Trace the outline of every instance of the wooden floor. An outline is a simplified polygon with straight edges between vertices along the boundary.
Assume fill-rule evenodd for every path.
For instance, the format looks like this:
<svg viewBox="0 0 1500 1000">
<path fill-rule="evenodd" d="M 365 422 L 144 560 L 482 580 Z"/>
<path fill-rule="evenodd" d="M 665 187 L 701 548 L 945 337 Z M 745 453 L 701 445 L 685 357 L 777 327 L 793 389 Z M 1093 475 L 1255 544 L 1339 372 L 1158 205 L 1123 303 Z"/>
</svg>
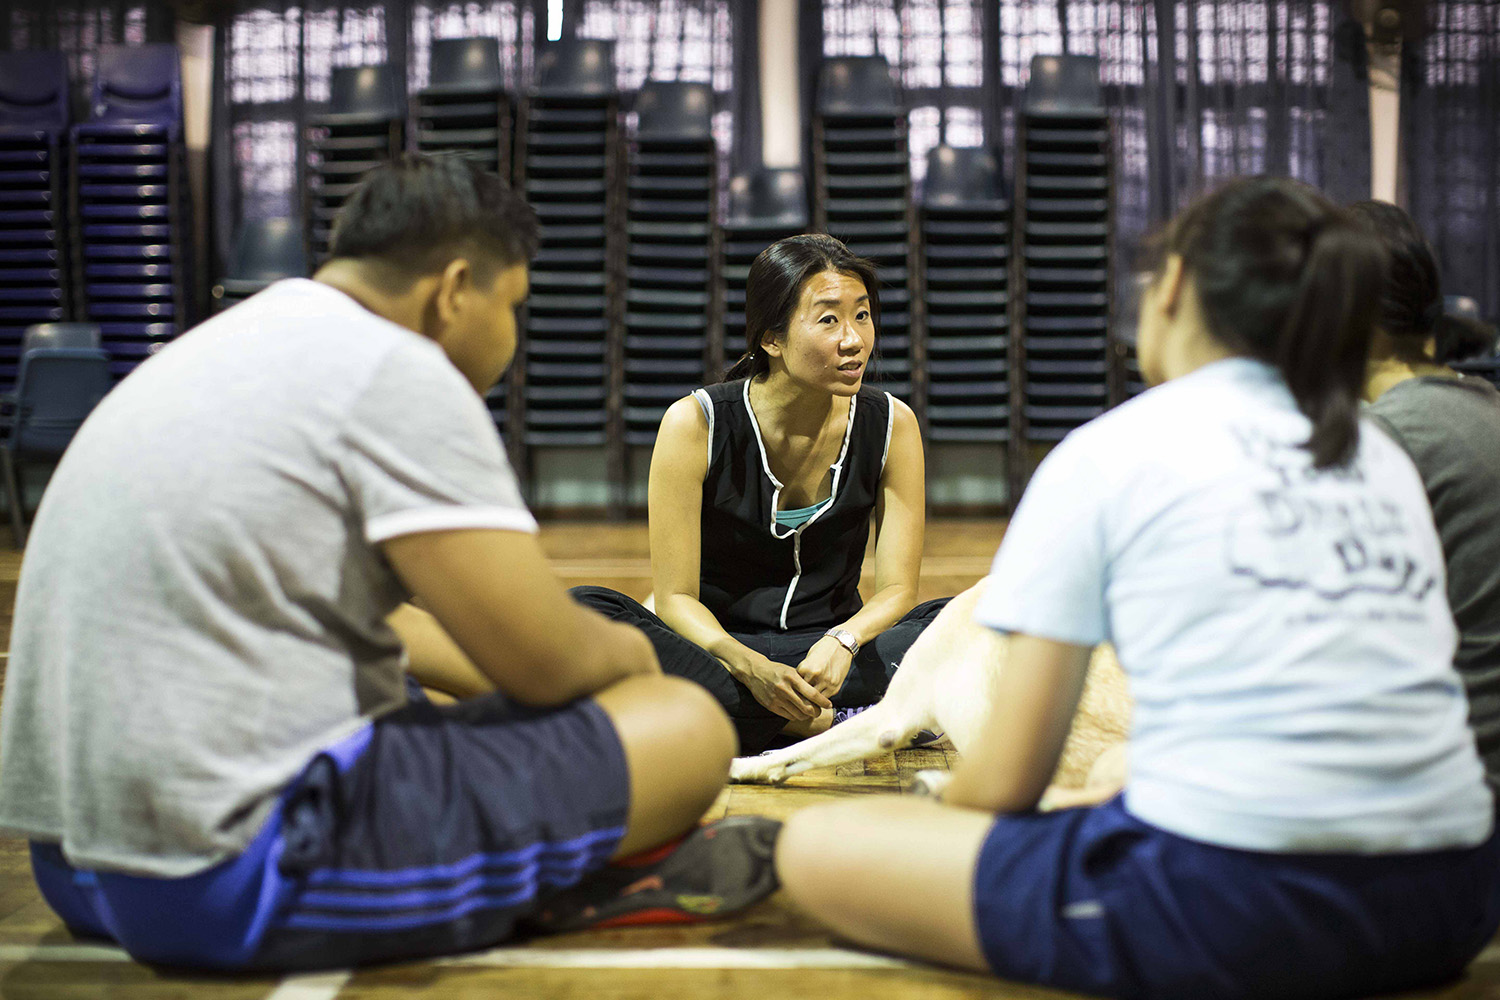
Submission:
<svg viewBox="0 0 1500 1000">
<path fill-rule="evenodd" d="M 602 1000 L 673 997 L 683 1000 L 778 1000 L 797 997 L 842 1000 L 882 997 L 922 1000 L 1054 998 L 1068 995 L 934 968 L 858 951 L 835 940 L 796 911 L 778 894 L 736 920 L 688 928 L 640 928 L 564 935 L 527 945 L 445 960 L 282 979 L 187 976 L 134 964 L 118 949 L 73 940 L 42 902 L 30 877 L 23 843 L 0 837 L 0 997 L 4 1000 L 157 1000 L 426 1000 L 504 997 L 508 1000 Z M 949 766 L 952 751 L 925 749 L 885 754 L 868 762 L 806 773 L 780 787 L 730 786 L 716 801 L 709 816 L 756 813 L 781 817 L 814 802 L 874 792 L 899 792 L 915 769 Z M 650 589 L 644 526 L 637 524 L 544 526 L 542 542 L 566 584 L 599 583 L 642 598 Z M 986 572 L 1004 528 L 1000 521 L 951 521 L 932 524 L 924 557 L 921 599 L 944 596 L 966 588 Z M 1500 1000 L 1500 945 L 1498 941 L 1479 960 L 1466 978 L 1440 991 L 1408 995 L 1436 1000 Z M 20 553 L 0 548 L 0 631 L 7 645 Z"/>
</svg>

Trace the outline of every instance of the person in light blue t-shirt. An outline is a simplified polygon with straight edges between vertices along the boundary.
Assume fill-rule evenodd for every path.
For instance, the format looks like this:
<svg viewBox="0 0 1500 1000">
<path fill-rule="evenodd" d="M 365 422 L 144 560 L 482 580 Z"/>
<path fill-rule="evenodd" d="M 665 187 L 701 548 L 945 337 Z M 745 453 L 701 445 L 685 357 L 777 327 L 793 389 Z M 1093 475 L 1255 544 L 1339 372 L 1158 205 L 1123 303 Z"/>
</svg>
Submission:
<svg viewBox="0 0 1500 1000">
<path fill-rule="evenodd" d="M 1236 180 L 1185 210 L 1167 229 L 1139 314 L 1141 368 L 1156 387 L 1069 435 L 1042 464 L 1017 509 L 976 608 L 976 621 L 1010 637 L 985 732 L 957 769 L 942 801 L 870 797 L 795 814 L 778 840 L 777 867 L 791 898 L 844 935 L 871 946 L 1018 979 L 1108 996 L 1345 997 L 1429 985 L 1459 973 L 1500 927 L 1500 840 L 1452 658 L 1457 636 L 1445 595 L 1443 555 L 1417 470 L 1395 442 L 1361 424 L 1358 404 L 1386 256 L 1350 214 L 1296 181 L 1260 178 Z M 1113 642 L 1135 700 L 1124 794 L 1095 807 L 1036 812 L 1070 726 L 1093 645 Z"/>
</svg>

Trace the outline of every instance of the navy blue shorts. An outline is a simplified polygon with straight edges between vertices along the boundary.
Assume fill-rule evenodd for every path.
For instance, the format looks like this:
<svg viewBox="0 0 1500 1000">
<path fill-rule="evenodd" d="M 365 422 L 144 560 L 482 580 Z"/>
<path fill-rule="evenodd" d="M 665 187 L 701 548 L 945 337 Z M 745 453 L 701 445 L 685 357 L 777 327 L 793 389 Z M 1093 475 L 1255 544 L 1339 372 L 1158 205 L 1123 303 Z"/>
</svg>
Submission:
<svg viewBox="0 0 1500 1000">
<path fill-rule="evenodd" d="M 1130 816 L 1119 797 L 1099 807 L 998 817 L 981 849 L 975 876 L 975 917 L 982 948 L 993 971 L 1006 978 L 1118 998 L 1311 998 L 1326 1000 L 1429 986 L 1457 976 L 1491 939 L 1500 925 L 1500 834 L 1475 849 L 1388 855 L 1273 854 L 1224 848 L 1173 835 Z"/>
<path fill-rule="evenodd" d="M 441 707 L 419 700 L 378 720 L 315 758 L 285 792 L 270 819 L 243 853 L 187 879 L 160 879 L 74 869 L 54 844 L 32 844 L 33 868 L 44 898 L 74 932 L 116 940 L 136 959 L 168 965 L 268 971 L 338 967 L 456 952 L 489 946 L 507 938 L 540 900 L 606 863 L 624 834 L 629 801 L 629 776 L 620 740 L 605 712 L 587 699 L 558 709 L 530 709 L 493 695 Z"/>
</svg>

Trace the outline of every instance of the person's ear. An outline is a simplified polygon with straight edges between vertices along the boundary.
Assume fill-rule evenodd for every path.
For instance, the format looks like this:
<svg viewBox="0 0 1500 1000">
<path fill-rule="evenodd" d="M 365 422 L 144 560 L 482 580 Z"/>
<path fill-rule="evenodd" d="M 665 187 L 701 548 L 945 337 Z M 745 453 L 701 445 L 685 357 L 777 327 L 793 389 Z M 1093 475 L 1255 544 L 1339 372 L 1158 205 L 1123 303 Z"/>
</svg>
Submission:
<svg viewBox="0 0 1500 1000">
<path fill-rule="evenodd" d="M 760 343 L 760 347 L 769 357 L 780 357 L 782 352 L 782 344 L 777 335 L 776 331 L 767 330 L 762 335 Z"/>
<path fill-rule="evenodd" d="M 1157 282 L 1159 307 L 1163 314 L 1170 318 L 1175 315 L 1180 305 L 1186 281 L 1185 262 L 1179 254 L 1169 254 L 1166 259 Z"/>
<path fill-rule="evenodd" d="M 468 261 L 462 258 L 456 258 L 449 262 L 440 274 L 435 293 L 434 306 L 437 318 L 445 327 L 455 322 L 461 310 L 463 297 L 471 290 L 469 286 L 473 278 L 472 269 Z"/>
</svg>

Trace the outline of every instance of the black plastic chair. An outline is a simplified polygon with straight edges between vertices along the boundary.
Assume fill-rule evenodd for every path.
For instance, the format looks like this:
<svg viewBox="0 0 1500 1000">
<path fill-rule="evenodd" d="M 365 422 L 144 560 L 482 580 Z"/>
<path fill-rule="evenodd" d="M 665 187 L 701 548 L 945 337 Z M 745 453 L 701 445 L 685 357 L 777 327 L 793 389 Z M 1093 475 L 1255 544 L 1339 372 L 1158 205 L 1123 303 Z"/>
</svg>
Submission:
<svg viewBox="0 0 1500 1000">
<path fill-rule="evenodd" d="M 21 351 L 23 355 L 33 350 L 54 349 L 98 349 L 102 348 L 101 329 L 98 324 L 79 322 L 60 322 L 29 326 L 24 332 Z"/>
<path fill-rule="evenodd" d="M 1483 321 L 1477 301 L 1471 297 L 1460 295 L 1445 295 L 1444 300 L 1444 310 L 1446 314 L 1457 318 Z"/>
<path fill-rule="evenodd" d="M 26 352 L 21 359 L 16 388 L 16 413 L 0 450 L 16 548 L 24 548 L 26 531 L 21 469 L 32 460 L 53 461 L 62 454 L 87 416 L 113 385 L 109 354 L 97 348 L 48 348 Z"/>
<path fill-rule="evenodd" d="M 429 83 L 425 93 L 496 93 L 503 87 L 499 56 L 499 39 L 492 37 L 435 40 L 431 43 Z"/>
<path fill-rule="evenodd" d="M 575 39 L 552 42 L 543 47 L 537 58 L 537 96 L 554 98 L 604 98 L 614 95 L 617 89 L 614 59 L 614 44 L 611 40 Z"/>
<path fill-rule="evenodd" d="M 242 224 L 228 271 L 231 281 L 267 283 L 285 278 L 306 276 L 308 269 L 306 254 L 297 220 L 286 217 L 256 220 L 248 220 Z"/>
<path fill-rule="evenodd" d="M 1095 56 L 1073 55 L 1039 56 L 1032 59 L 1028 84 L 1026 88 L 1025 109 L 1027 114 L 1067 116 L 1100 114 L 1103 109 L 1099 59 Z"/>
<path fill-rule="evenodd" d="M 746 175 L 737 176 L 730 184 L 729 209 L 729 220 L 773 220 L 804 228 L 808 218 L 805 174 L 798 168 L 763 168 Z"/>
<path fill-rule="evenodd" d="M 634 107 L 638 117 L 637 135 L 642 139 L 700 142 L 713 140 L 712 119 L 714 111 L 714 94 L 709 84 L 686 82 L 651 82 L 643 85 L 636 98 Z"/>
<path fill-rule="evenodd" d="M 850 117 L 899 116 L 902 112 L 902 104 L 898 88 L 887 61 L 881 55 L 825 58 L 821 66 L 817 109 L 823 116 Z"/>
<path fill-rule="evenodd" d="M 960 148 L 939 144 L 928 153 L 927 170 L 923 193 L 923 201 L 928 207 L 966 204 L 964 203 L 995 201 L 1002 197 L 1001 167 L 998 160 L 990 150 L 982 148 Z"/>
<path fill-rule="evenodd" d="M 389 63 L 354 67 L 333 68 L 330 78 L 330 98 L 327 114 L 318 117 L 320 121 L 389 121 L 403 116 L 395 74 Z"/>
</svg>

